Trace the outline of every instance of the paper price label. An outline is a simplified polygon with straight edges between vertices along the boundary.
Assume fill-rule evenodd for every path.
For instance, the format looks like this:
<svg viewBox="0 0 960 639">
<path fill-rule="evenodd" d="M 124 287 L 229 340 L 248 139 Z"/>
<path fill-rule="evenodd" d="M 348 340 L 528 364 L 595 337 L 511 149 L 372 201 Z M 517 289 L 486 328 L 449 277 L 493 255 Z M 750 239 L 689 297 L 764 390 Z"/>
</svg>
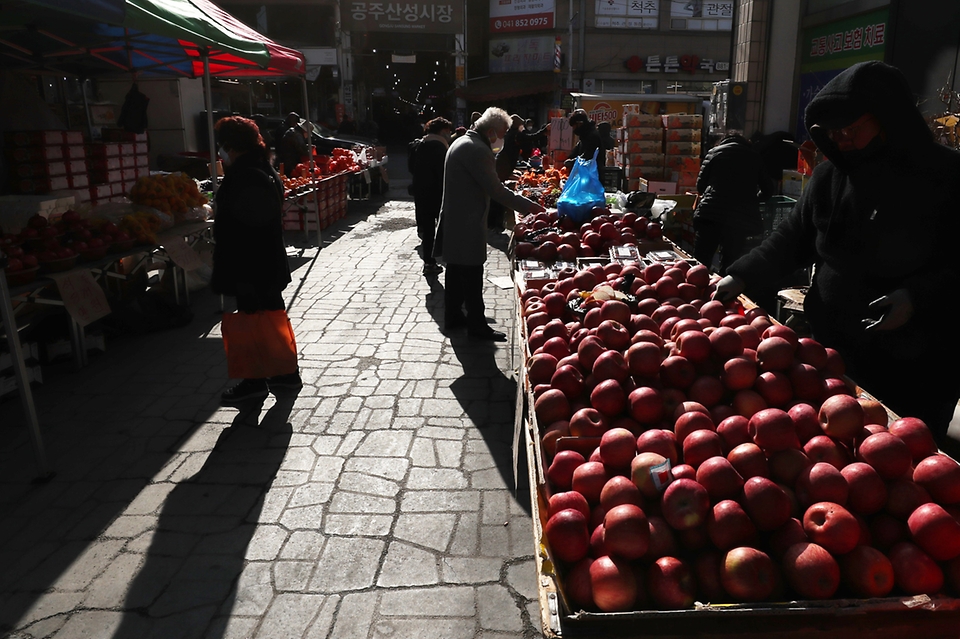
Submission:
<svg viewBox="0 0 960 639">
<path fill-rule="evenodd" d="M 184 238 L 180 237 L 169 238 L 171 239 L 164 238 L 162 246 L 163 248 L 176 265 L 182 268 L 186 271 L 191 271 L 201 267 L 203 263 L 196 251 L 191 248 Z"/>
<path fill-rule="evenodd" d="M 671 470 L 671 463 L 669 459 L 664 462 L 664 463 L 651 467 L 649 471 L 654 484 L 659 491 L 662 491 L 672 482 L 673 478 Z"/>
<path fill-rule="evenodd" d="M 103 290 L 98 284 L 89 270 L 72 270 L 65 273 L 53 273 L 49 275 L 57 284 L 60 296 L 66 310 L 81 327 L 85 327 L 94 321 L 110 314 L 111 310 Z"/>
</svg>

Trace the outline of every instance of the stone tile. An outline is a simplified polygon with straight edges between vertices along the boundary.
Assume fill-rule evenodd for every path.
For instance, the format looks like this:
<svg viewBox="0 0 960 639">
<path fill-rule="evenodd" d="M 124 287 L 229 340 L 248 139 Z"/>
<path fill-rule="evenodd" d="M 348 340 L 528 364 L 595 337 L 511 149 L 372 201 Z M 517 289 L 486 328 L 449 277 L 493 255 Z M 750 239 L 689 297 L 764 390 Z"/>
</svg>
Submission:
<svg viewBox="0 0 960 639">
<path fill-rule="evenodd" d="M 124 617 L 124 613 L 108 611 L 83 611 L 72 615 L 64 626 L 54 635 L 54 639 L 93 639 L 112 636 L 120 627 Z"/>
<path fill-rule="evenodd" d="M 469 484 L 461 471 L 452 469 L 412 468 L 408 476 L 406 484 L 407 488 L 411 490 L 440 489 L 448 489 L 453 490 L 467 488 Z"/>
<path fill-rule="evenodd" d="M 333 493 L 334 485 L 333 481 L 327 482 L 313 481 L 305 485 L 295 489 L 287 505 L 290 508 L 305 506 L 313 506 L 327 503 Z"/>
<path fill-rule="evenodd" d="M 53 592 L 37 599 L 21 617 L 18 621 L 18 625 L 22 627 L 39 620 L 70 612 L 80 604 L 84 597 L 84 593 L 78 592 L 61 593 Z M 4 623 L 12 623 L 14 619 L 5 619 Z"/>
<path fill-rule="evenodd" d="M 437 466 L 437 457 L 432 440 L 418 437 L 414 440 L 410 455 L 410 459 L 414 467 L 427 467 L 431 468 Z"/>
<path fill-rule="evenodd" d="M 317 529 L 322 521 L 325 511 L 325 505 L 315 505 L 297 508 L 289 508 L 280 516 L 279 521 L 280 525 L 290 530 L 313 530 Z"/>
<path fill-rule="evenodd" d="M 274 586 L 278 592 L 290 591 L 299 592 L 306 591 L 315 563 L 310 561 L 277 561 L 272 563 Z"/>
<path fill-rule="evenodd" d="M 317 457 L 311 476 L 312 480 L 324 482 L 335 482 L 337 477 L 341 473 L 345 461 L 343 457 L 327 455 Z"/>
<path fill-rule="evenodd" d="M 291 532 L 278 556 L 282 559 L 314 560 L 319 557 L 325 542 L 325 536 L 315 531 L 305 530 Z"/>
<path fill-rule="evenodd" d="M 129 539 L 140 535 L 157 524 L 157 518 L 153 516 L 136 516 L 120 515 L 103 533 L 103 537 L 108 538 L 122 538 Z"/>
<path fill-rule="evenodd" d="M 406 619 L 391 618 L 379 621 L 374 625 L 372 638 L 377 639 L 474 639 L 476 631 L 471 620 L 459 619 L 440 619 L 428 618 Z"/>
<path fill-rule="evenodd" d="M 437 558 L 433 553 L 399 542 L 392 542 L 389 546 L 377 582 L 377 586 L 386 588 L 433 585 L 439 583 L 439 577 L 437 565 Z"/>
<path fill-rule="evenodd" d="M 256 529 L 248 545 L 246 555 L 246 559 L 250 561 L 266 560 L 267 561 L 274 559 L 278 555 L 279 551 L 286 539 L 288 532 L 279 526 L 267 525 L 260 525 Z"/>
<path fill-rule="evenodd" d="M 423 490 L 425 491 L 406 491 L 402 497 L 400 511 L 405 512 L 476 512 L 480 507 L 480 492 L 467 490 L 457 491 Z"/>
<path fill-rule="evenodd" d="M 523 597 L 529 600 L 536 600 L 538 596 L 536 565 L 532 558 L 516 562 L 510 565 L 507 570 L 507 585 Z"/>
<path fill-rule="evenodd" d="M 122 553 L 110 564 L 105 572 L 95 580 L 87 589 L 83 604 L 85 608 L 108 609 L 116 609 L 122 607 L 131 583 L 140 571 L 144 557 L 138 554 Z"/>
<path fill-rule="evenodd" d="M 375 615 L 379 596 L 377 592 L 363 592 L 365 593 L 348 594 L 343 597 L 334 624 L 330 639 L 356 639 L 367 638 Z"/>
<path fill-rule="evenodd" d="M 396 509 L 396 503 L 394 499 L 354 493 L 339 492 L 334 495 L 329 508 L 331 513 L 365 513 L 392 514 Z"/>
<path fill-rule="evenodd" d="M 523 632 L 523 624 L 521 612 L 511 595 L 503 586 L 498 585 L 480 586 L 477 590 L 477 604 L 481 628 L 501 631 L 518 632 Z"/>
<path fill-rule="evenodd" d="M 349 472 L 345 472 L 340 475 L 338 486 L 340 490 L 367 494 L 385 497 L 395 497 L 399 491 L 399 486 L 396 482 L 378 477 L 362 474 Z"/>
<path fill-rule="evenodd" d="M 479 517 L 474 513 L 462 513 L 456 527 L 453 539 L 450 545 L 449 552 L 454 555 L 463 556 L 476 556 L 480 550 Z"/>
<path fill-rule="evenodd" d="M 374 457 L 402 457 L 406 455 L 412 440 L 412 433 L 392 431 L 374 431 L 368 433 L 362 444 L 357 448 L 356 453 L 361 456 Z"/>
<path fill-rule="evenodd" d="M 410 465 L 409 459 L 401 458 L 361 457 L 353 457 L 345 464 L 345 470 L 384 478 L 396 481 L 402 480 L 405 476 Z"/>
<path fill-rule="evenodd" d="M 416 588 L 397 591 L 386 591 L 381 594 L 380 614 L 386 617 L 409 616 L 414 612 L 417 616 L 430 617 L 471 617 L 476 613 L 474 588 L 463 586 L 439 586 L 434 588 Z"/>
<path fill-rule="evenodd" d="M 457 517 L 453 514 L 400 514 L 394 532 L 395 538 L 403 540 L 438 551 L 445 551 L 449 543 Z"/>
<path fill-rule="evenodd" d="M 443 557 L 440 563 L 442 582 L 453 584 L 478 584 L 496 582 L 500 580 L 500 573 L 503 561 L 498 558 L 459 557 Z"/>
<path fill-rule="evenodd" d="M 319 560 L 316 571 L 310 585 L 310 591 L 333 593 L 364 589 L 372 586 L 386 544 L 381 540 L 362 538 L 343 538 L 335 537 L 329 539 Z"/>
<path fill-rule="evenodd" d="M 84 551 L 56 581 L 55 587 L 59 590 L 68 591 L 78 591 L 87 587 L 116 557 L 122 549 L 125 542 L 121 540 L 107 540 L 100 542 L 95 542 Z"/>
<path fill-rule="evenodd" d="M 393 515 L 343 514 L 329 514 L 325 519 L 323 531 L 326 535 L 379 537 L 388 535 L 393 524 Z"/>
</svg>

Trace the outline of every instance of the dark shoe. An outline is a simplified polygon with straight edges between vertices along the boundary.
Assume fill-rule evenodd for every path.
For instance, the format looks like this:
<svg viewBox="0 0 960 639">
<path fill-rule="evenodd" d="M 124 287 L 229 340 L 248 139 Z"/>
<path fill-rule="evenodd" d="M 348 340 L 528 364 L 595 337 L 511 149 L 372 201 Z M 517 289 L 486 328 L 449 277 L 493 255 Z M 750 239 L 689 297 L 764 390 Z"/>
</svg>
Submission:
<svg viewBox="0 0 960 639">
<path fill-rule="evenodd" d="M 265 398 L 268 394 L 268 389 L 266 380 L 262 379 L 245 379 L 221 394 L 221 405 L 231 406 L 249 400 Z"/>
<path fill-rule="evenodd" d="M 436 263 L 426 263 L 423 268 L 423 275 L 438 275 L 443 272 L 443 267 Z"/>
<path fill-rule="evenodd" d="M 474 329 L 468 330 L 469 337 L 477 340 L 499 342 L 503 342 L 507 340 L 507 336 L 504 332 L 498 331 L 486 326 L 486 330 L 480 329 Z"/>
<path fill-rule="evenodd" d="M 266 379 L 268 387 L 271 391 L 275 389 L 289 389 L 293 390 L 300 389 L 303 385 L 300 375 L 297 373 L 290 374 L 272 377 Z"/>
</svg>

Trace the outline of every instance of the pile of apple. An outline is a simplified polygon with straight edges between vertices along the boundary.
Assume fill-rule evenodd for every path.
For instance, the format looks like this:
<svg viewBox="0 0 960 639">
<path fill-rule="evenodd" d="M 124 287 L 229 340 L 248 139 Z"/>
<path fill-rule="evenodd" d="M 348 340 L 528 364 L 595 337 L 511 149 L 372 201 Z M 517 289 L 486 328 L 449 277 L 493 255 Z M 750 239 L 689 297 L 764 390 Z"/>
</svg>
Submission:
<svg viewBox="0 0 960 639">
<path fill-rule="evenodd" d="M 25 227 L 17 234 L 3 235 L 0 239 L 0 247 L 10 258 L 7 269 L 11 272 L 33 269 L 40 265 L 59 262 L 79 256 L 84 259 L 100 259 L 113 247 L 121 248 L 133 238 L 111 221 L 101 221 L 98 226 L 89 220 L 82 218 L 76 211 L 68 210 L 52 224 L 46 217 L 35 215 L 29 218 Z"/>
<path fill-rule="evenodd" d="M 578 227 L 569 216 L 558 217 L 556 210 L 529 215 L 515 225 L 514 235 L 517 239 L 515 254 L 518 259 L 534 258 L 545 263 L 552 263 L 557 260 L 574 261 L 579 257 L 593 257 L 605 255 L 611 246 L 636 246 L 639 240 L 661 240 L 662 228 L 659 223 L 629 211 L 621 216 L 612 215 L 607 207 L 597 207 L 591 212 L 592 218 Z"/>
<path fill-rule="evenodd" d="M 607 612 L 646 609 L 684 609 L 697 601 L 717 603 L 931 594 L 960 588 L 960 465 L 938 451 L 930 432 L 921 420 L 907 416 L 889 424 L 886 409 L 876 400 L 855 396 L 837 352 L 770 320 L 762 310 L 709 300 L 716 281 L 703 266 L 680 262 L 670 265 L 611 264 L 559 275 L 559 280 L 521 294 L 529 352 L 526 368 L 547 467 L 548 509 L 544 533 L 569 601 L 577 608 Z M 567 301 L 581 297 L 585 314 L 573 314 Z M 617 292 L 628 285 L 637 301 L 628 304 Z"/>
</svg>

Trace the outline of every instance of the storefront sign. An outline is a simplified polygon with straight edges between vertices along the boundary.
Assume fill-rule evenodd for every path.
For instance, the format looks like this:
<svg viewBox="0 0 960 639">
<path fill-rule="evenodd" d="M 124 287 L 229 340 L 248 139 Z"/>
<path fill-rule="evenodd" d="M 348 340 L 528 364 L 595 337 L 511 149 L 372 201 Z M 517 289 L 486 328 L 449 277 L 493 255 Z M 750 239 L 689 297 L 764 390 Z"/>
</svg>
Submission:
<svg viewBox="0 0 960 639">
<path fill-rule="evenodd" d="M 489 72 L 494 73 L 538 71 L 551 71 L 554 67 L 554 51 L 555 39 L 553 35 L 535 37 L 491 39 L 489 46 Z"/>
<path fill-rule="evenodd" d="M 796 131 L 796 141 L 801 142 L 809 138 L 803 119 L 806 107 L 825 85 L 843 70 L 856 63 L 872 60 L 883 60 L 887 36 L 888 10 L 884 9 L 804 30 L 801 43 L 802 50 Z"/>
<path fill-rule="evenodd" d="M 855 17 L 804 30 L 801 45 L 801 73 L 845 68 L 862 61 L 883 59 L 887 37 L 888 10 L 884 9 Z"/>
<path fill-rule="evenodd" d="M 372 2 L 348 0 L 342 3 L 341 13 L 344 29 L 354 32 L 373 31 L 385 31 L 399 33 L 460 33 L 463 28 L 463 3 L 459 0 L 430 0 L 412 3 L 406 2 Z"/>
<path fill-rule="evenodd" d="M 633 56 L 624 61 L 624 66 L 633 73 L 644 71 L 648 73 L 678 73 L 683 72 L 693 74 L 701 73 L 710 74 L 717 72 L 725 73 L 729 71 L 729 62 L 710 59 L 702 59 L 696 55 L 690 54 L 661 56 L 653 55 L 642 58 L 638 56 Z"/>
<path fill-rule="evenodd" d="M 532 30 L 553 29 L 555 18 L 555 0 L 490 0 L 490 33 L 500 33 Z"/>
<path fill-rule="evenodd" d="M 704 31 L 728 31 L 732 29 L 733 8 L 734 2 L 718 2 L 691 0 L 671 0 L 671 28 Z"/>
<path fill-rule="evenodd" d="M 595 27 L 606 28 L 653 29 L 659 28 L 659 0 L 596 0 L 595 7 Z"/>
</svg>

